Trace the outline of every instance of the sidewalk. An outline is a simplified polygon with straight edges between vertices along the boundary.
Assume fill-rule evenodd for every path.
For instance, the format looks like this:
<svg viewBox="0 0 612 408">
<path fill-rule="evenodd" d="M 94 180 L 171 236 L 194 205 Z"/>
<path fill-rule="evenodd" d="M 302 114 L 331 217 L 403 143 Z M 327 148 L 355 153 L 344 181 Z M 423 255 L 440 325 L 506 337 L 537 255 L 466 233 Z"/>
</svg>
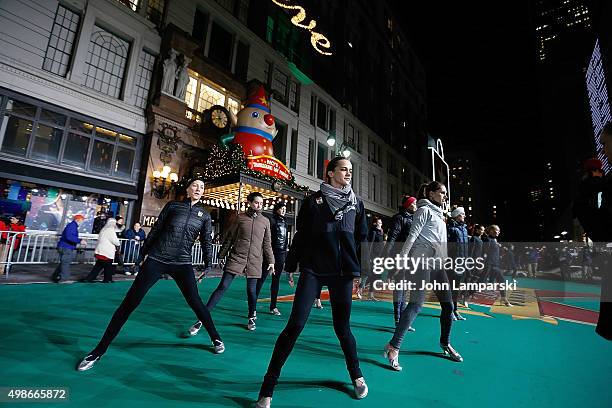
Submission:
<svg viewBox="0 0 612 408">
<path fill-rule="evenodd" d="M 50 278 L 58 264 L 39 264 L 37 265 L 16 265 L 12 266 L 7 280 L 4 274 L 0 275 L 0 284 L 18 284 L 41 283 L 52 283 Z M 76 264 L 71 266 L 71 278 L 65 283 L 73 283 L 85 277 L 89 272 L 93 265 L 89 264 Z M 123 274 L 121 268 L 117 267 L 116 272 L 113 276 L 113 280 L 118 281 L 132 280 L 136 277 L 133 275 L 130 276 Z M 220 277 L 222 272 L 218 267 L 214 267 L 206 277 Z M 194 268 L 197 277 L 202 273 L 199 267 Z M 102 275 L 101 273 L 98 279 L 101 281 Z"/>
</svg>

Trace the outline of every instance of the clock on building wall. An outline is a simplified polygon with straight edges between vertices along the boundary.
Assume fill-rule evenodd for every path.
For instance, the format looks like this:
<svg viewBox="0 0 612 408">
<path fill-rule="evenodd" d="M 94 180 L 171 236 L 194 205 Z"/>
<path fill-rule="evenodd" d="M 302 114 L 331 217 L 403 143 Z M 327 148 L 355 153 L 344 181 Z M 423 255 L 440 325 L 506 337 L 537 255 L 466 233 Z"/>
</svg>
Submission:
<svg viewBox="0 0 612 408">
<path fill-rule="evenodd" d="M 207 112 L 207 123 L 216 129 L 224 131 L 229 130 L 230 122 L 230 114 L 228 110 L 224 107 L 219 105 L 213 105 Z"/>
</svg>

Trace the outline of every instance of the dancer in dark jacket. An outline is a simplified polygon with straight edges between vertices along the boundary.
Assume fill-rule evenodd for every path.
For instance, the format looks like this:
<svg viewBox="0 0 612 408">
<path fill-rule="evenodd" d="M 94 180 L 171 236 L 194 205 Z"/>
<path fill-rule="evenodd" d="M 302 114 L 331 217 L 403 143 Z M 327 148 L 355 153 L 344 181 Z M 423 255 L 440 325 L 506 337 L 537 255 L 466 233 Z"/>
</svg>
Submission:
<svg viewBox="0 0 612 408">
<path fill-rule="evenodd" d="M 417 198 L 407 195 L 402 198 L 402 207 L 400 212 L 393 217 L 391 226 L 388 232 L 388 239 L 385 248 L 385 257 L 394 257 L 398 253 L 409 234 L 413 219 L 413 215 L 417 209 Z M 408 304 L 408 290 L 394 290 L 393 295 L 394 316 L 395 326 L 399 323 L 402 312 Z M 403 279 L 404 274 L 396 271 L 390 271 L 390 278 L 399 281 Z M 409 331 L 414 331 L 414 328 L 409 327 Z"/>
<path fill-rule="evenodd" d="M 286 202 L 279 202 L 274 205 L 272 216 L 270 218 L 270 224 L 272 248 L 275 262 L 274 269 L 274 273 L 272 274 L 270 311 L 273 315 L 280 316 L 281 314 L 277 307 L 277 299 L 280 286 L 280 280 L 283 270 L 287 252 L 288 244 L 288 238 L 287 223 L 285 218 L 286 206 Z M 256 295 L 258 299 L 262 287 L 269 273 L 268 268 L 262 267 L 262 277 L 257 281 L 256 291 Z M 289 278 L 290 285 L 293 286 L 293 277 L 290 273 Z"/>
<path fill-rule="evenodd" d="M 165 205 L 150 232 L 149 237 L 141 251 L 139 263 L 146 257 L 140 271 L 119 307 L 115 312 L 100 342 L 80 363 L 77 369 L 81 371 L 89 370 L 104 354 L 131 314 L 138 306 L 151 287 L 165 274 L 172 276 L 188 304 L 203 323 L 212 341 L 215 353 L 221 353 L 226 349 L 215 328 L 210 312 L 204 305 L 199 295 L 193 271 L 191 253 L 194 242 L 199 235 L 205 259 L 205 268 L 210 268 L 212 256 L 211 231 L 211 217 L 200 202 L 204 189 L 203 180 L 196 179 L 189 184 L 187 190 L 188 199 L 184 201 L 172 201 Z"/>
<path fill-rule="evenodd" d="M 301 272 L 296 291 L 292 311 L 286 326 L 278 338 L 259 395 L 257 407 L 269 407 L 273 393 L 282 369 L 307 321 L 313 302 L 322 284 L 328 286 L 332 311 L 334 329 L 344 354 L 348 371 L 353 382 L 356 398 L 363 398 L 368 394 L 368 389 L 360 369 L 355 339 L 351 332 L 349 323 L 351 310 L 353 279 L 360 275 L 360 263 L 358 255 L 358 247 L 366 239 L 367 225 L 363 203 L 356 196 L 351 187 L 352 165 L 347 159 L 336 157 L 329 162 L 326 170 L 327 182 L 322 183 L 319 191 L 305 199 L 299 212 L 297 222 L 297 233 L 292 243 L 285 266 L 286 271 L 292 272 L 296 270 L 299 262 Z"/>
<path fill-rule="evenodd" d="M 374 259 L 381 256 L 383 250 L 384 234 L 382 227 L 382 220 L 374 216 L 372 224 L 367 236 L 368 245 L 367 246 L 367 255 L 370 262 Z M 357 292 L 357 296 L 360 300 L 363 294 L 363 290 L 369 285 L 368 295 L 367 299 L 373 301 L 377 300 L 374 296 L 374 282 L 378 276 L 372 271 L 372 268 L 367 268 L 363 274 L 367 276 L 362 276 L 360 284 Z"/>
</svg>

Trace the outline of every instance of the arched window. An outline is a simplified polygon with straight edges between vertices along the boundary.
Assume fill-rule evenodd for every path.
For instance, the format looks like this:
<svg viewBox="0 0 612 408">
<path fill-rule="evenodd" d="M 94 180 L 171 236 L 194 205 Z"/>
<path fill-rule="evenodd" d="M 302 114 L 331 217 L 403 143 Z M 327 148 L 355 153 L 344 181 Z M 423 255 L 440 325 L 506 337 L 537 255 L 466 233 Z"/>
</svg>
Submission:
<svg viewBox="0 0 612 408">
<path fill-rule="evenodd" d="M 126 41 L 95 25 L 90 41 L 88 57 L 85 66 L 84 74 L 86 79 L 85 84 L 86 86 L 103 93 L 116 98 L 120 98 L 127 62 L 130 44 Z"/>
</svg>

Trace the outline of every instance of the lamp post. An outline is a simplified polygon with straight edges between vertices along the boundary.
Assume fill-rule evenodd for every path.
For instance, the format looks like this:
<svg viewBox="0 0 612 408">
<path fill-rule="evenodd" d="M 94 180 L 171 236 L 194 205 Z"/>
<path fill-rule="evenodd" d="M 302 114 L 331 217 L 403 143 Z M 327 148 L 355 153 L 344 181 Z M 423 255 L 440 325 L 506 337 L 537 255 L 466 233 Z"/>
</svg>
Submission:
<svg viewBox="0 0 612 408">
<path fill-rule="evenodd" d="M 336 141 L 336 137 L 335 133 L 331 132 L 328 135 L 327 140 L 326 142 L 329 147 L 335 147 L 334 150 L 334 156 L 341 156 L 347 159 L 351 156 L 351 152 L 348 146 L 344 142 L 338 147 L 337 148 Z"/>
<path fill-rule="evenodd" d="M 151 195 L 154 195 L 157 199 L 162 199 L 168 196 L 169 194 L 174 188 L 178 179 L 177 173 L 171 171 L 170 166 L 164 165 L 161 171 L 157 170 L 153 172 L 151 184 L 152 184 Z"/>
</svg>

